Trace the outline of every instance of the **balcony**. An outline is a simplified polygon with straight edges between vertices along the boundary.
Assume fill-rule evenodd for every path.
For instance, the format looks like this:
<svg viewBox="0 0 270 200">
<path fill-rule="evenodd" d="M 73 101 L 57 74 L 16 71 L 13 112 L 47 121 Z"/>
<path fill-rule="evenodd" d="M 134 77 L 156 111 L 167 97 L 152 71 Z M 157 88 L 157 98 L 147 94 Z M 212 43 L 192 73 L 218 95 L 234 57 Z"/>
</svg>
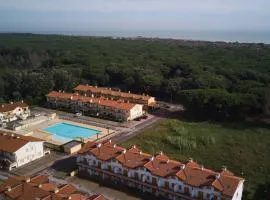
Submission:
<svg viewBox="0 0 270 200">
<path fill-rule="evenodd" d="M 178 193 L 168 188 L 162 188 L 152 184 L 153 183 L 149 183 L 143 182 L 139 180 L 134 179 L 124 175 L 116 174 L 116 173 L 101 169 L 92 166 L 86 165 L 85 165 L 81 162 L 79 162 L 78 165 L 80 165 L 96 171 L 99 172 L 100 172 L 108 176 L 110 176 L 123 181 L 127 181 L 135 184 L 136 185 L 144 186 L 152 189 L 153 190 L 165 193 L 165 194 L 172 195 L 182 198 L 185 200 L 191 200 L 195 199 L 191 197 L 189 193 L 189 195 Z"/>
</svg>

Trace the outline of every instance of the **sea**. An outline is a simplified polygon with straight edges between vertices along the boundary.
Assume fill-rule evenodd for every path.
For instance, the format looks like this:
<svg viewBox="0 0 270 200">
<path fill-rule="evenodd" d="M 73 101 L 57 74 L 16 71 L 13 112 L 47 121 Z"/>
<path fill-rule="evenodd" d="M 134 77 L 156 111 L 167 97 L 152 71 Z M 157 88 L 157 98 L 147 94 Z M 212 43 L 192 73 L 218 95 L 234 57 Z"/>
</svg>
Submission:
<svg viewBox="0 0 270 200">
<path fill-rule="evenodd" d="M 219 41 L 226 42 L 253 43 L 261 43 L 270 44 L 270 31 L 256 31 L 258 30 L 250 31 L 226 31 L 198 30 L 191 30 L 193 31 L 186 30 L 158 31 L 160 30 L 152 31 L 136 31 L 130 30 L 118 31 L 106 30 L 98 31 L 95 30 L 91 31 L 32 31 L 28 33 L 41 34 L 52 34 L 63 35 L 86 36 L 95 36 L 116 37 L 114 38 L 123 37 L 146 37 L 150 38 L 173 39 L 194 40 L 207 41 L 211 41 L 215 42 Z"/>
</svg>

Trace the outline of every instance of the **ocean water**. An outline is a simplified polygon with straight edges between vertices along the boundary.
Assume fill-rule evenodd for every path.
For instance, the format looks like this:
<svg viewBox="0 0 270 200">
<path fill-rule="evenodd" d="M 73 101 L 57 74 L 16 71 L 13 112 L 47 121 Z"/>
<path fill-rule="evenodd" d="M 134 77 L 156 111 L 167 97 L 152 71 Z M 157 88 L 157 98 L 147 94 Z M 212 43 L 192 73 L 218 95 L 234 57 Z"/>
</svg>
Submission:
<svg viewBox="0 0 270 200">
<path fill-rule="evenodd" d="M 60 31 L 38 32 L 34 33 L 49 34 L 61 34 L 68 35 L 91 36 L 100 36 L 123 37 L 139 37 L 137 36 L 146 37 L 168 38 L 177 39 L 191 40 L 214 41 L 234 42 L 249 43 L 265 43 L 270 44 L 270 31 L 203 31 L 205 30 L 197 31 L 190 31 L 186 30 L 170 31 L 133 31 L 128 31 Z"/>
<path fill-rule="evenodd" d="M 98 31 L 100 30 L 75 31 L 30 31 L 27 33 L 40 34 L 52 34 L 63 35 L 86 36 L 99 36 L 122 37 L 139 37 L 137 36 L 146 37 L 167 38 L 178 39 L 191 40 L 214 41 L 232 42 L 249 43 L 263 43 L 270 44 L 270 30 L 262 31 L 257 30 L 251 31 L 225 31 L 227 30 L 222 31 L 200 30 L 182 30 L 162 31 L 158 30 L 154 31 L 149 31 L 141 30 L 143 31 L 135 30 L 115 30 L 117 31 L 110 30 L 106 30 Z M 15 32 L 18 33 L 20 32 Z"/>
</svg>

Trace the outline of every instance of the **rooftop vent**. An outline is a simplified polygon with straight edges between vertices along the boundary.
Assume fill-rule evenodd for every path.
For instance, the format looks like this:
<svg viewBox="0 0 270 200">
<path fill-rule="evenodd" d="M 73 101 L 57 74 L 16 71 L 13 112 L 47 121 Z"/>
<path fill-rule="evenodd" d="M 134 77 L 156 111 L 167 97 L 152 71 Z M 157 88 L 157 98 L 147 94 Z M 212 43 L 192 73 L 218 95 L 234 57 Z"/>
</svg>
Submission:
<svg viewBox="0 0 270 200">
<path fill-rule="evenodd" d="M 181 168 L 181 170 L 184 170 L 185 169 L 185 165 L 182 165 Z"/>
<path fill-rule="evenodd" d="M 139 153 L 141 156 L 142 152 L 142 151 L 140 151 Z"/>
<path fill-rule="evenodd" d="M 153 161 L 154 160 L 154 156 L 153 155 L 150 159 L 150 161 Z"/>
<path fill-rule="evenodd" d="M 25 181 L 27 182 L 25 183 L 29 183 L 31 179 L 28 177 L 27 177 Z"/>
<path fill-rule="evenodd" d="M 24 103 L 23 99 L 21 102 Z"/>
<path fill-rule="evenodd" d="M 204 170 L 204 166 L 202 164 L 201 166 L 201 170 Z"/>
<path fill-rule="evenodd" d="M 14 137 L 14 134 L 11 134 L 12 137 Z"/>
<path fill-rule="evenodd" d="M 8 191 L 9 193 L 12 189 L 9 185 L 7 189 Z"/>
<path fill-rule="evenodd" d="M 18 139 L 20 139 L 20 136 L 15 137 Z"/>
<path fill-rule="evenodd" d="M 110 138 L 109 143 L 112 143 L 112 140 Z"/>
<path fill-rule="evenodd" d="M 136 145 L 134 145 L 131 147 L 135 149 L 136 147 Z"/>
<path fill-rule="evenodd" d="M 13 102 L 10 102 L 10 104 L 13 104 Z"/>
<path fill-rule="evenodd" d="M 39 184 L 38 187 L 41 188 L 42 186 L 42 184 Z"/>
<path fill-rule="evenodd" d="M 116 144 L 115 145 L 114 143 L 113 148 L 116 148 Z"/>
<path fill-rule="evenodd" d="M 124 149 L 123 151 L 124 155 L 126 153 L 126 149 Z"/>
<path fill-rule="evenodd" d="M 4 108 L 4 104 L 2 104 L 1 107 Z"/>
</svg>

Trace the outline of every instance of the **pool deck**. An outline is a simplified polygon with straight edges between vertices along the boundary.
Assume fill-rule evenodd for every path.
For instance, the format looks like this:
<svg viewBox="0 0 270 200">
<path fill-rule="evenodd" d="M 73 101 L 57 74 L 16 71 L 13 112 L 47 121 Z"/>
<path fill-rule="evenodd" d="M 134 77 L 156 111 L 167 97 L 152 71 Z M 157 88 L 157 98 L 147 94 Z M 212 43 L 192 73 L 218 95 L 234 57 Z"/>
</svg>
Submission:
<svg viewBox="0 0 270 200">
<path fill-rule="evenodd" d="M 60 119 L 56 117 L 57 118 L 52 119 L 48 119 L 48 120 L 42 123 L 36 125 L 30 126 L 24 129 L 17 131 L 19 134 L 31 136 L 39 138 L 45 140 L 45 141 L 56 145 L 59 145 L 64 144 L 60 142 L 55 140 L 52 140 L 52 134 L 43 130 L 44 129 L 52 125 L 59 123 L 66 123 L 74 125 L 79 126 L 86 128 L 93 129 L 100 131 L 100 132 L 97 139 L 97 135 L 95 134 L 87 138 L 85 138 L 84 142 L 91 141 L 95 141 L 102 138 L 106 137 L 109 135 L 113 134 L 115 131 L 116 130 L 108 129 L 104 128 L 86 124 L 76 122 L 62 119 Z"/>
</svg>

